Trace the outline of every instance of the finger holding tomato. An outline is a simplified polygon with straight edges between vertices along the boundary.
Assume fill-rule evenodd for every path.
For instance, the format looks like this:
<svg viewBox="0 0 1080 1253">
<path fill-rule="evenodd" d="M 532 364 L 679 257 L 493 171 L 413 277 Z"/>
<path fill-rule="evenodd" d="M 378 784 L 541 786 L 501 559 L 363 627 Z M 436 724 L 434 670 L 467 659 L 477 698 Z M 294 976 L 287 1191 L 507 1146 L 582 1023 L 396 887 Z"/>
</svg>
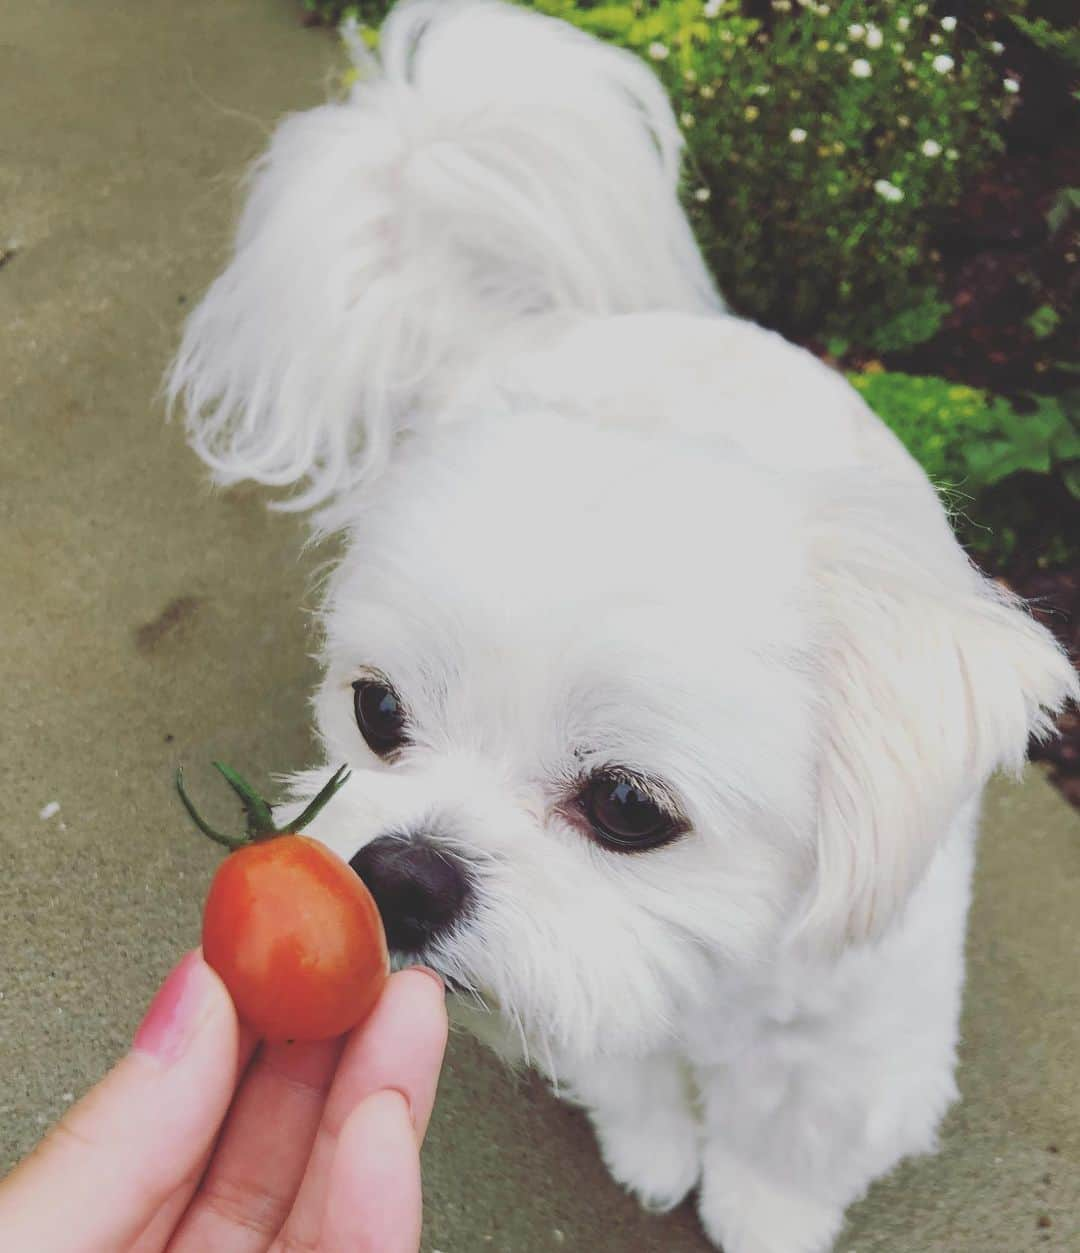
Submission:
<svg viewBox="0 0 1080 1253">
<path fill-rule="evenodd" d="M 129 1052 L 0 1185 L 0 1221 L 5 1247 L 123 1253 L 186 1253 L 213 1248 L 303 1247 L 325 1253 L 371 1247 L 383 1253 L 418 1253 L 421 1221 L 420 1147 L 432 1108 L 447 1035 L 444 993 L 439 977 L 419 967 L 388 977 L 385 939 L 375 904 L 356 874 L 324 846 L 297 833 L 345 782 L 341 770 L 287 830 L 274 828 L 268 805 L 233 772 L 221 767 L 248 810 L 248 835 L 234 838 L 211 830 L 181 794 L 200 828 L 232 850 L 215 875 L 204 911 L 204 952 L 190 952 L 164 983 L 138 1031 Z"/>
</svg>

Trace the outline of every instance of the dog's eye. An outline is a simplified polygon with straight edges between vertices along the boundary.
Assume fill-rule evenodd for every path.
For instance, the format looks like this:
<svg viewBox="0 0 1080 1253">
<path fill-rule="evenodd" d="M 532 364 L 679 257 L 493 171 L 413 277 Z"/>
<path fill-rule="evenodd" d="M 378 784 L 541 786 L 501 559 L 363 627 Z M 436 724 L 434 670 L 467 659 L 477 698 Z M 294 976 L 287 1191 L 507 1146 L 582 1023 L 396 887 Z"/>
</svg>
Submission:
<svg viewBox="0 0 1080 1253">
<path fill-rule="evenodd" d="M 631 776 L 602 770 L 590 777 L 579 800 L 585 815 L 602 843 L 618 850 L 639 850 L 651 848 L 665 842 L 683 830 L 683 825 L 648 795 Z"/>
<path fill-rule="evenodd" d="M 353 682 L 355 716 L 360 731 L 370 748 L 378 755 L 386 755 L 408 741 L 405 711 L 396 693 L 384 680 L 368 678 Z"/>
</svg>

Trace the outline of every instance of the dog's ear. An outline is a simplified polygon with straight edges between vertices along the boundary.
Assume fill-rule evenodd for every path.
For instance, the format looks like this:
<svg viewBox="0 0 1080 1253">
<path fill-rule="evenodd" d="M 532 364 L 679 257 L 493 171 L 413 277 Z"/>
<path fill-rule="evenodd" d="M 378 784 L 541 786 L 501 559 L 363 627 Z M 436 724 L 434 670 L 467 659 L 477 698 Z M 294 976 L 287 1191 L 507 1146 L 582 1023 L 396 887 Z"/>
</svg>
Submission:
<svg viewBox="0 0 1080 1253">
<path fill-rule="evenodd" d="M 288 508 L 326 506 L 354 492 L 384 468 L 402 436 L 419 434 L 482 403 L 501 412 L 490 374 L 503 353 L 528 340 L 539 318 L 673 309 L 712 313 L 722 308 L 677 195 L 682 136 L 659 80 L 637 58 L 548 17 L 510 5 L 415 0 L 396 5 L 379 32 L 379 66 L 357 38 L 351 42 L 358 76 L 348 98 L 285 119 L 254 169 L 231 261 L 191 314 L 167 383 L 170 404 L 184 408 L 191 444 L 223 484 L 243 479 L 302 488 Z"/>
<path fill-rule="evenodd" d="M 815 541 L 817 585 L 821 594 L 822 726 L 817 788 L 816 864 L 809 907 L 800 924 L 803 937 L 829 950 L 879 937 L 901 911 L 959 810 L 998 768 L 1021 769 L 1029 737 L 1052 734 L 1052 714 L 1078 695 L 1077 676 L 1062 650 L 1016 598 L 978 573 L 957 545 L 943 511 L 924 482 L 872 484 L 863 473 L 859 486 L 831 483 Z"/>
</svg>

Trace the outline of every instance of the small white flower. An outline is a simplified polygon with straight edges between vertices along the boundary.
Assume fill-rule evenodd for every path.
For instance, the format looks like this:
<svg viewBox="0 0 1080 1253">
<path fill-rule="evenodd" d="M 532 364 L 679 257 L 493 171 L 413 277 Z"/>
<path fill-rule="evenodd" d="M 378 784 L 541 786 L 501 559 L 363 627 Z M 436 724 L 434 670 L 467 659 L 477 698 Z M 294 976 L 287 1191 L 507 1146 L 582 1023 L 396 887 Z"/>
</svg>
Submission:
<svg viewBox="0 0 1080 1253">
<path fill-rule="evenodd" d="M 922 17 L 926 15 L 928 11 L 928 7 L 926 3 L 919 3 L 914 8 L 913 12 L 915 16 Z"/>
<path fill-rule="evenodd" d="M 869 49 L 879 49 L 883 43 L 883 35 L 880 29 L 873 26 L 869 26 L 866 33 L 866 44 Z"/>
<path fill-rule="evenodd" d="M 856 23 L 848 26 L 847 31 L 849 38 L 853 41 L 859 41 L 866 35 L 866 29 L 862 24 Z"/>
<path fill-rule="evenodd" d="M 710 100 L 714 97 L 715 92 L 712 86 L 708 84 L 701 86 L 700 93 L 701 99 Z"/>
<path fill-rule="evenodd" d="M 954 147 L 948 147 L 945 153 L 947 159 L 951 161 L 958 159 L 959 155 L 959 151 Z"/>
<path fill-rule="evenodd" d="M 722 0 L 707 0 L 703 7 L 703 14 L 708 20 L 719 16 L 722 6 Z"/>
<path fill-rule="evenodd" d="M 928 157 L 936 157 L 940 155 L 942 151 L 941 145 L 936 141 L 932 139 L 926 139 L 921 146 L 921 152 Z"/>
<path fill-rule="evenodd" d="M 906 115 L 901 114 L 897 116 L 897 122 L 898 126 L 905 129 L 910 126 L 910 118 Z"/>
<path fill-rule="evenodd" d="M 932 68 L 940 74 L 945 74 L 950 72 L 954 67 L 955 63 L 952 57 L 947 54 L 940 54 L 935 56 L 932 62 Z"/>
<path fill-rule="evenodd" d="M 906 16 L 899 16 L 896 22 L 897 29 L 901 32 L 907 32 L 910 27 L 910 19 Z"/>
<path fill-rule="evenodd" d="M 694 191 L 694 199 L 701 203 L 707 203 L 711 198 L 711 192 L 709 188 L 705 187 L 700 187 Z"/>
<path fill-rule="evenodd" d="M 896 203 L 904 199 L 904 194 L 901 189 L 885 179 L 878 179 L 874 184 L 874 191 L 883 199 L 889 203 Z"/>
<path fill-rule="evenodd" d="M 695 118 L 693 114 L 687 111 L 680 114 L 680 123 L 685 128 L 691 128 L 695 123 Z"/>
<path fill-rule="evenodd" d="M 863 58 L 858 58 L 851 63 L 850 70 L 853 76 L 864 79 L 870 77 L 872 73 L 872 68 L 869 62 Z"/>
<path fill-rule="evenodd" d="M 929 42 L 933 45 L 937 46 L 942 44 L 943 40 L 941 35 L 935 32 L 930 34 L 929 38 Z"/>
<path fill-rule="evenodd" d="M 1017 94 L 1020 90 L 1020 85 L 1019 81 L 1013 78 L 1005 78 L 1003 81 L 1003 86 L 1006 92 L 1013 94 Z"/>
<path fill-rule="evenodd" d="M 789 133 L 789 138 L 792 143 L 801 144 L 807 139 L 808 135 L 807 131 L 800 127 L 793 127 Z"/>
<path fill-rule="evenodd" d="M 829 6 L 824 4 L 820 4 L 815 11 L 818 17 L 828 17 L 831 11 Z"/>
<path fill-rule="evenodd" d="M 760 109 L 755 105 L 752 104 L 747 106 L 744 111 L 744 116 L 747 121 L 754 122 L 760 115 Z"/>
<path fill-rule="evenodd" d="M 942 29 L 949 33 L 953 32 L 956 28 L 957 24 L 957 19 L 953 16 L 947 16 L 942 18 L 940 24 Z"/>
<path fill-rule="evenodd" d="M 991 42 L 989 46 L 992 53 L 999 55 L 1004 51 L 1004 44 L 996 40 Z"/>
<path fill-rule="evenodd" d="M 666 45 L 658 41 L 650 43 L 647 50 L 649 57 L 655 60 L 666 60 L 670 54 L 670 50 Z"/>
</svg>

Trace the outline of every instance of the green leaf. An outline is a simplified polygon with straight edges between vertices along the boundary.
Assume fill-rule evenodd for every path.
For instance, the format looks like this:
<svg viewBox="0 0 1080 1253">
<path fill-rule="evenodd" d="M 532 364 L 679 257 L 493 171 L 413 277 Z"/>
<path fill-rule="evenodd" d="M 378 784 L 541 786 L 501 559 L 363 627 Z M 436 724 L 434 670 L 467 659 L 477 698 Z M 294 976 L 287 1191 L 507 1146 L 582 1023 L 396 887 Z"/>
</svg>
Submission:
<svg viewBox="0 0 1080 1253">
<path fill-rule="evenodd" d="M 1062 318 L 1050 304 L 1044 304 L 1035 309 L 1024 322 L 1039 341 L 1051 336 L 1060 324 Z"/>
<path fill-rule="evenodd" d="M 936 289 L 928 289 L 921 293 L 918 302 L 880 323 L 863 336 L 860 341 L 868 347 L 882 353 L 904 351 L 935 337 L 951 307 L 940 295 Z"/>
<path fill-rule="evenodd" d="M 1042 50 L 1057 56 L 1074 69 L 1080 69 L 1080 28 L 1074 27 L 1063 29 L 1056 28 L 1044 18 L 1029 19 L 1017 14 L 1011 14 L 1010 19 L 1015 27 Z"/>
<path fill-rule="evenodd" d="M 1056 234 L 1065 224 L 1073 213 L 1080 211 L 1080 188 L 1070 188 L 1062 188 L 1056 195 L 1046 215 L 1046 220 L 1051 233 Z M 1076 99 L 1080 99 L 1079 92 Z"/>
<path fill-rule="evenodd" d="M 604 5 L 581 13 L 577 19 L 580 24 L 595 32 L 610 35 L 627 35 L 634 23 L 634 14 L 629 5 Z"/>
<path fill-rule="evenodd" d="M 965 449 L 964 456 L 972 474 L 985 486 L 992 486 L 1013 474 L 1025 471 L 1048 474 L 1052 465 L 1048 448 L 1018 447 L 1009 441 L 999 440 Z"/>
</svg>

